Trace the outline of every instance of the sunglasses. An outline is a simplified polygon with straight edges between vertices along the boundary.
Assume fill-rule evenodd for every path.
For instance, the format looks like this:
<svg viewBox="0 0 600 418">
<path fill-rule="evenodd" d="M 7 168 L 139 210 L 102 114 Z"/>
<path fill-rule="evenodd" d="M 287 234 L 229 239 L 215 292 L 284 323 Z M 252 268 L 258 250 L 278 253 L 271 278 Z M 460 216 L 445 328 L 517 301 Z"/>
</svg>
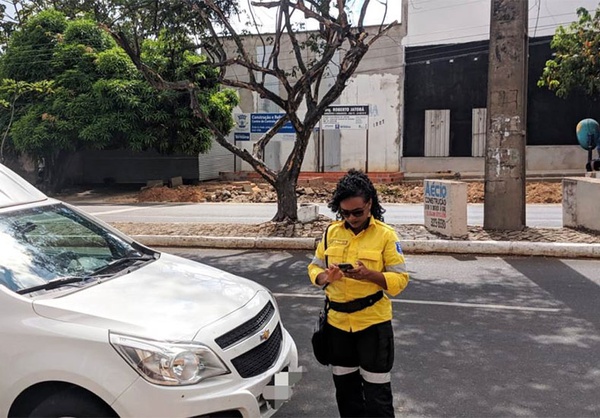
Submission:
<svg viewBox="0 0 600 418">
<path fill-rule="evenodd" d="M 358 217 L 356 218 L 363 216 L 366 209 L 366 208 L 370 202 L 367 202 L 362 208 L 351 210 L 340 209 L 339 211 L 343 218 L 348 218 L 351 216 Z"/>
</svg>

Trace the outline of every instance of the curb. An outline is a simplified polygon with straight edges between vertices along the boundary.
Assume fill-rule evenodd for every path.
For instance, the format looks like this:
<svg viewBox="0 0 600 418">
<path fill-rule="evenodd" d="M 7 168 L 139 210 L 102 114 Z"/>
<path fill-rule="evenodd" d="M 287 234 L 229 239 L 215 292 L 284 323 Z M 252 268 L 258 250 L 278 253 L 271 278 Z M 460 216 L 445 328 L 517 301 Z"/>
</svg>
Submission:
<svg viewBox="0 0 600 418">
<path fill-rule="evenodd" d="M 147 246 L 164 247 L 184 247 L 207 248 L 242 249 L 269 249 L 292 250 L 314 250 L 318 241 L 314 238 L 293 238 L 271 237 L 225 237 L 203 236 L 153 235 L 131 235 L 133 239 Z"/>
<path fill-rule="evenodd" d="M 445 253 L 454 254 L 476 254 L 499 255 L 538 256 L 569 258 L 593 258 L 600 257 L 600 244 L 566 243 L 530 242 L 518 241 L 456 241 L 434 240 L 427 241 L 411 240 L 401 241 L 404 253 L 423 254 Z"/>
<path fill-rule="evenodd" d="M 471 254 L 504 255 L 537 256 L 568 258 L 595 258 L 600 257 L 600 244 L 568 243 L 550 243 L 515 241 L 462 241 L 440 240 L 401 240 L 403 251 L 408 254 Z M 142 244 L 152 247 L 214 248 L 231 249 L 295 250 L 314 250 L 319 240 L 314 238 L 251 237 L 180 236 L 174 235 L 133 235 L 132 238 Z"/>
</svg>

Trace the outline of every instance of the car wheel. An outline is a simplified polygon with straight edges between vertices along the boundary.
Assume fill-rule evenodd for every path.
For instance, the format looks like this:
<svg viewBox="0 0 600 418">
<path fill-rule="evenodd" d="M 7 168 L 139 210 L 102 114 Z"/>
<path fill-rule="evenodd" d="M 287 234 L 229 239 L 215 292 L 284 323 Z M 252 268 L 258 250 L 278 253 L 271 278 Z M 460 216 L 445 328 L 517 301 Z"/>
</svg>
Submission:
<svg viewBox="0 0 600 418">
<path fill-rule="evenodd" d="M 108 406 L 89 392 L 75 387 L 69 387 L 53 393 L 48 396 L 38 400 L 40 402 L 35 406 L 24 416 L 33 417 L 50 417 L 54 418 L 63 417 L 117 417 L 114 411 Z"/>
</svg>

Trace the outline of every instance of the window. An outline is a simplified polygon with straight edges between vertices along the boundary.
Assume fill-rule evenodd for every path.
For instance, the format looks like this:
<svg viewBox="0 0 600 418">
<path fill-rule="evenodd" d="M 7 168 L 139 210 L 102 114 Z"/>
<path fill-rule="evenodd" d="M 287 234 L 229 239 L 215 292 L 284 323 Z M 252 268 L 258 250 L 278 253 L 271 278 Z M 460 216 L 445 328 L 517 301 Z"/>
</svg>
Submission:
<svg viewBox="0 0 600 418">
<path fill-rule="evenodd" d="M 0 283 L 15 291 L 43 284 L 51 280 L 67 276 L 89 276 L 109 265 L 112 261 L 128 257 L 142 257 L 142 251 L 113 233 L 90 221 L 64 205 L 58 204 L 4 214 L 0 219 L 0 260 Z"/>
<path fill-rule="evenodd" d="M 450 109 L 440 109 L 436 110 L 425 110 L 425 144 L 424 157 L 444 157 L 449 156 L 449 144 L 450 122 Z"/>
<path fill-rule="evenodd" d="M 481 157 L 485 156 L 486 146 L 487 118 L 487 108 L 474 108 L 472 112 L 472 157 Z"/>
</svg>

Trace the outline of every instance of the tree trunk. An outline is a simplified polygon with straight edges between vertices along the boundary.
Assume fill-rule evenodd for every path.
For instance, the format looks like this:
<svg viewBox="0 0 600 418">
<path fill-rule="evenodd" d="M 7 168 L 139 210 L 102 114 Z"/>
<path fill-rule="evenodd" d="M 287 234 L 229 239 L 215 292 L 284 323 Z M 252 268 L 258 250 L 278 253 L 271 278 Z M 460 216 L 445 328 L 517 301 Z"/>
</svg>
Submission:
<svg viewBox="0 0 600 418">
<path fill-rule="evenodd" d="M 293 176 L 289 173 L 280 172 L 274 185 L 277 195 L 277 212 L 272 221 L 279 222 L 287 221 L 294 222 L 298 221 L 297 210 L 297 197 L 296 193 L 297 175 L 292 181 Z"/>
</svg>

